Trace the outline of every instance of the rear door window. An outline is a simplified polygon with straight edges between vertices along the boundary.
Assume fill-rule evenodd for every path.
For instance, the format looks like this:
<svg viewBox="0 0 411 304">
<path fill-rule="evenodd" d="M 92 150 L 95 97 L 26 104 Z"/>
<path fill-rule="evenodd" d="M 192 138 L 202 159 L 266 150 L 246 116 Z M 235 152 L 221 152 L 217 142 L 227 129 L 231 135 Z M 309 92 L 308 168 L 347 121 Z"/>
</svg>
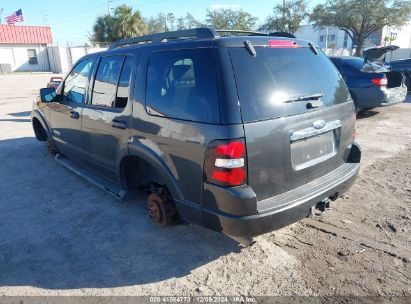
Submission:
<svg viewBox="0 0 411 304">
<path fill-rule="evenodd" d="M 268 119 L 298 114 L 341 103 L 347 101 L 348 91 L 343 80 L 335 67 L 321 51 L 316 55 L 309 47 L 291 48 L 268 48 L 256 47 L 257 56 L 253 58 L 245 48 L 231 48 L 230 53 L 235 74 L 240 102 L 243 121 L 248 122 Z M 322 107 L 311 109 L 307 107 L 308 100 L 289 102 L 299 97 L 320 96 Z"/>
<path fill-rule="evenodd" d="M 203 49 L 162 51 L 151 54 L 149 62 L 146 95 L 146 102 L 147 112 L 152 115 L 167 117 L 206 123 L 220 123 L 217 82 L 213 51 L 214 50 L 205 48 Z"/>
<path fill-rule="evenodd" d="M 114 108 L 116 99 L 117 85 L 119 80 L 120 74 L 124 60 L 124 56 L 112 56 L 108 57 L 103 57 L 100 62 L 95 79 L 93 90 L 92 99 L 92 104 L 95 105 L 105 107 Z"/>
</svg>

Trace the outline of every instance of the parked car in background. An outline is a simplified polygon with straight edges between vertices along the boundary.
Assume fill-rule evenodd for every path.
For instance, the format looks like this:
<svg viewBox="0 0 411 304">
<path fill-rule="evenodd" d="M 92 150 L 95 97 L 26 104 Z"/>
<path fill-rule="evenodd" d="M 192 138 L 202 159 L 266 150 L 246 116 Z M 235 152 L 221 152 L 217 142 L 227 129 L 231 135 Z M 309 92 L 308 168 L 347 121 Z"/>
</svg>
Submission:
<svg viewBox="0 0 411 304">
<path fill-rule="evenodd" d="M 49 83 L 47 84 L 47 88 L 53 88 L 57 89 L 58 86 L 63 82 L 63 78 L 61 77 L 51 77 Z"/>
<path fill-rule="evenodd" d="M 396 71 L 391 71 L 389 66 L 385 64 L 385 60 L 381 59 L 385 53 L 399 47 L 390 46 L 388 47 L 382 47 L 366 49 L 364 52 L 364 58 L 349 56 L 334 56 L 330 58 L 343 77 L 349 89 L 355 105 L 358 110 L 368 109 L 377 107 L 390 105 L 402 102 L 406 99 L 407 89 L 405 85 L 405 77 L 403 73 Z"/>
<path fill-rule="evenodd" d="M 163 226 L 171 223 L 179 217 L 242 240 L 280 228 L 307 216 L 317 204 L 323 211 L 331 200 L 336 200 L 353 184 L 359 171 L 361 151 L 355 140 L 355 110 L 348 90 L 341 77 L 324 53 L 307 41 L 249 32 L 224 36 L 208 27 L 132 38 L 116 42 L 106 51 L 87 55 L 79 60 L 57 90 L 46 88 L 40 90 L 41 98 L 34 105 L 31 117 L 37 140 L 46 141 L 59 162 L 120 199 L 130 199 L 137 190 L 147 191 L 149 216 L 157 224 Z"/>
<path fill-rule="evenodd" d="M 408 91 L 411 91 L 411 58 L 407 58 L 409 59 L 403 59 L 399 60 L 391 61 L 387 63 L 390 68 L 391 72 L 399 72 L 404 74 L 405 76 L 405 83 L 407 87 Z"/>
</svg>

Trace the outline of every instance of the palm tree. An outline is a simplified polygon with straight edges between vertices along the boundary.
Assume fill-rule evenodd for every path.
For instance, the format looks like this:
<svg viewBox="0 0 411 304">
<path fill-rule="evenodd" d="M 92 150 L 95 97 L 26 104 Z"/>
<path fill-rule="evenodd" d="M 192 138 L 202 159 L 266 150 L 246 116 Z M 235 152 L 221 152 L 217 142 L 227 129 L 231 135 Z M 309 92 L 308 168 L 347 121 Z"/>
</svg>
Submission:
<svg viewBox="0 0 411 304">
<path fill-rule="evenodd" d="M 147 31 L 147 27 L 139 11 L 133 11 L 132 7 L 125 5 L 121 5 L 115 9 L 114 16 L 115 22 L 115 26 L 118 39 L 127 38 L 144 35 Z"/>
<path fill-rule="evenodd" d="M 143 35 L 147 33 L 147 26 L 139 11 L 133 11 L 132 7 L 125 5 L 121 5 L 115 9 L 114 16 L 106 15 L 98 17 L 93 27 L 93 32 L 90 38 L 91 41 L 95 43 L 102 42 L 112 42 L 120 39 L 134 37 Z"/>
<path fill-rule="evenodd" d="M 115 26 L 114 27 L 115 22 L 114 18 L 109 15 L 105 15 L 97 18 L 96 22 L 93 27 L 93 33 L 91 36 L 90 40 L 95 43 L 106 42 L 112 42 L 116 40 L 116 34 L 114 30 Z"/>
</svg>

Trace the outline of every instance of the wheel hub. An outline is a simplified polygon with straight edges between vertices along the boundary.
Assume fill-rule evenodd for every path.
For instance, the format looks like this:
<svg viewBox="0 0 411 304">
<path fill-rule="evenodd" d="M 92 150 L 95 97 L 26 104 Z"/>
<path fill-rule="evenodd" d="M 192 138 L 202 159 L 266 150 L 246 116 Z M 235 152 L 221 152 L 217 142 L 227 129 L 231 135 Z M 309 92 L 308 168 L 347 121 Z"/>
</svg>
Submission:
<svg viewBox="0 0 411 304">
<path fill-rule="evenodd" d="M 157 194 L 152 193 L 148 197 L 148 211 L 150 219 L 157 225 L 163 227 L 171 223 L 175 220 L 177 212 L 176 208 L 173 202 L 161 197 Z"/>
</svg>

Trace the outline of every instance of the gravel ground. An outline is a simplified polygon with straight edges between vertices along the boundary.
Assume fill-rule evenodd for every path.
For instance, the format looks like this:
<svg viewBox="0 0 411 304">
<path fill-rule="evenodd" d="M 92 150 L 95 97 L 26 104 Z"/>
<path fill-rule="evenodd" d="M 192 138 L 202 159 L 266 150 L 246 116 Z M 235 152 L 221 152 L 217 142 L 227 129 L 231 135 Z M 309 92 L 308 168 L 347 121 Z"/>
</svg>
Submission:
<svg viewBox="0 0 411 304">
<path fill-rule="evenodd" d="M 0 75 L 0 295 L 267 295 L 316 295 L 327 296 L 340 295 L 373 296 L 384 295 L 411 295 L 411 157 L 411 102 L 369 111 L 359 117 L 357 125 L 357 139 L 363 148 L 363 163 L 358 181 L 347 194 L 332 205 L 332 209 L 275 232 L 258 237 L 254 246 L 243 248 L 225 236 L 191 224 L 159 229 L 152 225 L 147 216 L 143 197 L 137 202 L 120 203 L 61 167 L 48 155 L 44 144 L 35 140 L 30 121 L 31 102 L 40 87 L 45 86 L 50 74 Z"/>
</svg>

